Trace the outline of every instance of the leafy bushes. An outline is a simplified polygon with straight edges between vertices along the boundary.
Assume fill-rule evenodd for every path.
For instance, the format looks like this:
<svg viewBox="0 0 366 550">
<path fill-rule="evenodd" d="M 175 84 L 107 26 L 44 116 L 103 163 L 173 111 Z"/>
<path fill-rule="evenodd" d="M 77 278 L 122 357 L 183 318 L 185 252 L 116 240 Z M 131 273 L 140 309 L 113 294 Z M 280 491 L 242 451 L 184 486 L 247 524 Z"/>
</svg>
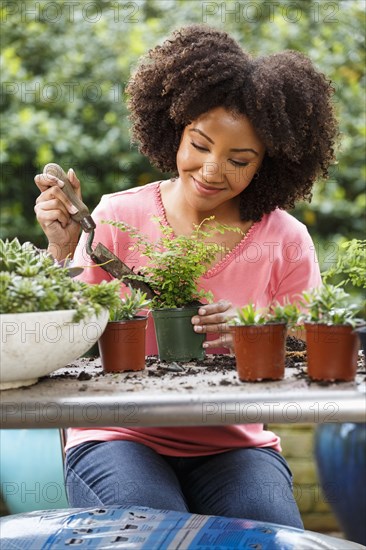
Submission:
<svg viewBox="0 0 366 550">
<path fill-rule="evenodd" d="M 306 223 L 315 239 L 331 239 L 361 237 L 363 229 L 363 210 L 365 206 L 363 155 L 362 79 L 364 70 L 363 49 L 363 16 L 361 3 L 354 1 L 325 3 L 313 1 L 295 3 L 286 1 L 257 3 L 233 2 L 231 9 L 223 2 L 204 3 L 187 0 L 156 0 L 122 3 L 108 0 L 89 2 L 5 2 L 1 5 L 2 41 L 2 81 L 0 103 L 1 125 L 0 156 L 1 186 L 1 231 L 4 238 L 19 237 L 20 241 L 30 240 L 42 248 L 45 240 L 35 220 L 33 204 L 38 193 L 32 179 L 47 162 L 56 161 L 66 168 L 73 167 L 82 181 L 85 202 L 93 209 L 102 194 L 154 181 L 162 176 L 129 145 L 129 127 L 124 95 L 124 87 L 137 58 L 166 36 L 171 29 L 192 22 L 206 23 L 231 32 L 249 52 L 262 54 L 288 48 L 307 52 L 313 60 L 336 83 L 335 106 L 340 118 L 342 134 L 338 165 L 334 167 L 331 180 L 317 186 L 312 205 L 303 204 L 297 208 L 296 215 Z"/>
</svg>

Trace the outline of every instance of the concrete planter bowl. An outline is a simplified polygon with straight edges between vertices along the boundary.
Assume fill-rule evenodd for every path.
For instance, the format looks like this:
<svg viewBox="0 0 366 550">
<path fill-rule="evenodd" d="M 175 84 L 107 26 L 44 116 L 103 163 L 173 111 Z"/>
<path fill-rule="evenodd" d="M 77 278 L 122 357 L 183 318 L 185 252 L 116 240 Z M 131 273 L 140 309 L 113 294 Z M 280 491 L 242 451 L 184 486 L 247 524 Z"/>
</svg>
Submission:
<svg viewBox="0 0 366 550">
<path fill-rule="evenodd" d="M 108 320 L 109 313 L 105 308 L 98 316 L 94 315 L 78 322 L 73 322 L 74 310 L 51 311 L 41 312 L 6 314 L 0 315 L 1 344 L 0 383 L 0 390 L 32 385 L 38 381 L 39 377 L 44 376 L 60 368 L 77 359 L 90 349 L 95 342 L 99 339 L 105 328 Z"/>
</svg>

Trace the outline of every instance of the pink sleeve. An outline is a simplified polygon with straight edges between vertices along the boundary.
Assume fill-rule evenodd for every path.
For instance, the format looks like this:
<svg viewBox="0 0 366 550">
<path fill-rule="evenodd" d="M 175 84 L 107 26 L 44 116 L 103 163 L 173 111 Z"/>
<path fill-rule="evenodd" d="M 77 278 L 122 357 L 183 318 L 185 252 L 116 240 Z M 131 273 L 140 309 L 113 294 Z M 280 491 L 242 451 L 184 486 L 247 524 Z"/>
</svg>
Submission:
<svg viewBox="0 0 366 550">
<path fill-rule="evenodd" d="M 319 264 L 316 253 L 314 244 L 308 232 L 302 232 L 301 238 L 298 234 L 295 242 L 286 248 L 286 256 L 285 261 L 287 268 L 280 278 L 276 283 L 276 287 L 274 288 L 273 301 L 277 301 L 283 303 L 286 298 L 290 301 L 297 301 L 304 290 L 321 285 L 321 278 Z"/>
</svg>

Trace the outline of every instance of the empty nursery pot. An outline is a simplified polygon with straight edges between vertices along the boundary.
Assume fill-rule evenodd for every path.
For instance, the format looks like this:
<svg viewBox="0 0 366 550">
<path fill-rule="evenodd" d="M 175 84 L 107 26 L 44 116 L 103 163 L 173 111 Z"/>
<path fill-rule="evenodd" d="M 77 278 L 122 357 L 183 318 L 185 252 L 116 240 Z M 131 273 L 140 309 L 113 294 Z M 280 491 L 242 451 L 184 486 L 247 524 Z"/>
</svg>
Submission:
<svg viewBox="0 0 366 550">
<path fill-rule="evenodd" d="M 307 347 L 307 362 L 308 376 L 314 380 L 333 381 L 337 380 L 342 381 L 350 381 L 354 380 L 356 375 L 359 343 L 358 337 L 351 325 L 329 325 L 313 323 L 305 323 Z"/>
<path fill-rule="evenodd" d="M 238 376 L 241 381 L 257 381 L 265 379 L 278 380 L 284 378 L 285 366 L 285 355 L 286 323 L 271 323 L 264 325 L 240 325 L 231 327 L 234 338 L 234 347 L 236 359 L 236 365 Z"/>
<path fill-rule="evenodd" d="M 102 363 L 103 371 L 108 372 L 139 371 L 145 369 L 145 347 L 146 337 L 147 317 L 143 316 L 138 316 L 131 320 L 108 322 L 107 326 L 98 343 Z"/>
</svg>

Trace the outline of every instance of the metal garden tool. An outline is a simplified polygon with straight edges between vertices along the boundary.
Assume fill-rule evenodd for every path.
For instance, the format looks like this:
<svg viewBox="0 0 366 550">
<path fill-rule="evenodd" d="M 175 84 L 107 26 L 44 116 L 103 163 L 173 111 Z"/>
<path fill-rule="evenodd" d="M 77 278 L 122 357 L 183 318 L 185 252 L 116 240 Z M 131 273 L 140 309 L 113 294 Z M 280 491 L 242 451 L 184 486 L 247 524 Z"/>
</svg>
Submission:
<svg viewBox="0 0 366 550">
<path fill-rule="evenodd" d="M 76 194 L 72 185 L 63 169 L 57 163 L 49 163 L 44 168 L 43 173 L 47 175 L 52 175 L 64 182 L 64 186 L 62 190 L 75 207 L 78 209 L 77 213 L 71 216 L 73 220 L 79 222 L 83 231 L 89 234 L 86 245 L 86 251 L 93 261 L 93 262 L 101 267 L 115 278 L 122 279 L 126 284 L 130 284 L 132 288 L 140 289 L 145 293 L 149 299 L 153 298 L 156 294 L 148 284 L 127 276 L 135 273 L 106 247 L 99 242 L 94 249 L 92 247 L 96 225 L 87 207 Z"/>
</svg>

